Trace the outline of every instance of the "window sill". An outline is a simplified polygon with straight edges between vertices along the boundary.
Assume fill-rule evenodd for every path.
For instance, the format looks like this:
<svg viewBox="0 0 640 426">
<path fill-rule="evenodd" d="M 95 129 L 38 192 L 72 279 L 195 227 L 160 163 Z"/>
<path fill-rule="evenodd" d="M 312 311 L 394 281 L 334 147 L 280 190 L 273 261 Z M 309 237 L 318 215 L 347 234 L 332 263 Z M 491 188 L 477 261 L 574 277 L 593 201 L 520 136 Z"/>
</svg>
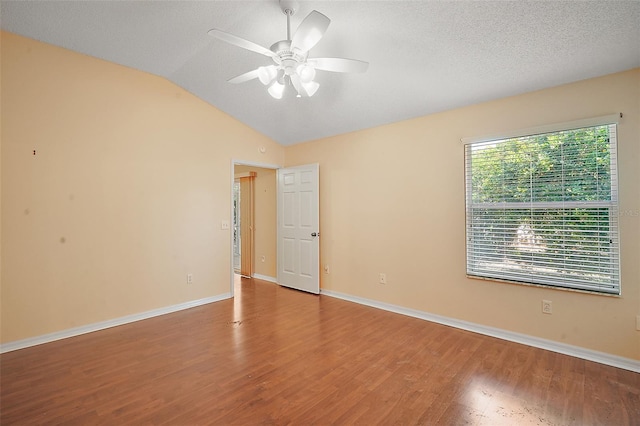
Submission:
<svg viewBox="0 0 640 426">
<path fill-rule="evenodd" d="M 471 279 L 503 283 L 514 285 L 522 286 L 535 287 L 554 290 L 565 291 L 585 294 L 597 296 L 601 296 L 617 298 L 622 298 L 622 294 L 604 293 L 579 289 L 570 288 L 553 286 L 549 285 L 506 280 L 495 278 L 484 277 L 465 274 L 467 278 Z"/>
</svg>

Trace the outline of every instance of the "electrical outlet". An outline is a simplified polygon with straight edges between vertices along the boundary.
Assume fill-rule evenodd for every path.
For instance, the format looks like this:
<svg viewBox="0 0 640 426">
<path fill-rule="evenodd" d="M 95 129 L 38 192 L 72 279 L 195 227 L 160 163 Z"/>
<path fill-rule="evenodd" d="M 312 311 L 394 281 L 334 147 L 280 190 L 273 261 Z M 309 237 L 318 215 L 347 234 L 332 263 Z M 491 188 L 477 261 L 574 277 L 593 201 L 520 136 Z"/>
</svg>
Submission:
<svg viewBox="0 0 640 426">
<path fill-rule="evenodd" d="M 266 259 L 267 258 L 263 255 L 262 257 L 261 255 L 261 262 L 264 263 Z"/>
<path fill-rule="evenodd" d="M 380 273 L 379 276 L 379 283 L 382 284 L 387 284 L 386 274 L 384 273 Z"/>
<path fill-rule="evenodd" d="M 220 229 L 223 230 L 229 230 L 230 228 L 230 224 L 228 220 L 222 220 L 220 225 Z"/>
<path fill-rule="evenodd" d="M 324 264 L 324 267 L 323 268 L 325 273 L 328 274 L 330 273 L 330 268 L 328 264 Z"/>
<path fill-rule="evenodd" d="M 552 314 L 552 301 L 547 300 L 543 300 L 542 303 L 542 312 L 546 314 Z"/>
<path fill-rule="evenodd" d="M 187 284 L 192 284 L 193 282 L 193 278 L 192 274 L 187 274 Z"/>
</svg>

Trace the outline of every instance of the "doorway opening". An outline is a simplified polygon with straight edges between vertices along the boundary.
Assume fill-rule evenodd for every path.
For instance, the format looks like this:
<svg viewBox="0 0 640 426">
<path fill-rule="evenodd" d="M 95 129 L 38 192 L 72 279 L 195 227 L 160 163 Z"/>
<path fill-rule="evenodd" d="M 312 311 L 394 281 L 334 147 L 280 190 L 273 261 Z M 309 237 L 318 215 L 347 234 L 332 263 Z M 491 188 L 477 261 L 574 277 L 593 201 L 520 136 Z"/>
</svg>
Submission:
<svg viewBox="0 0 640 426">
<path fill-rule="evenodd" d="M 234 173 L 233 210 L 233 238 L 234 272 L 237 268 L 238 273 L 243 276 L 249 278 L 253 277 L 254 272 L 255 206 L 255 180 L 257 175 L 257 171 L 248 171 L 241 173 Z"/>
<path fill-rule="evenodd" d="M 232 165 L 231 208 L 232 225 L 230 246 L 231 256 L 231 279 L 230 288 L 232 296 L 234 295 L 234 282 L 239 276 L 277 282 L 277 244 L 276 236 L 277 218 L 276 214 L 277 196 L 276 178 L 278 166 L 272 165 L 243 162 L 233 160 Z"/>
</svg>

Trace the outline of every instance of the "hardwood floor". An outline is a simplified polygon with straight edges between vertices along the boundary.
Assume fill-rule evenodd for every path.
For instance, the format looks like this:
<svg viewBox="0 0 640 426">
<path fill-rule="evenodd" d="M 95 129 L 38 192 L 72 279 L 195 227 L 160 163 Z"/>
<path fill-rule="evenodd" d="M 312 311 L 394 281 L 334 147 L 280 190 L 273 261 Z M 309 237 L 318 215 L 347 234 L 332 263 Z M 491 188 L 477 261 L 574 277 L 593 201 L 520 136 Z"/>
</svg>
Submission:
<svg viewBox="0 0 640 426">
<path fill-rule="evenodd" d="M 1 367 L 0 424 L 155 424 L 188 425 L 194 424 L 239 425 L 267 424 L 456 425 L 640 425 L 640 374 L 468 332 L 324 296 L 315 296 L 257 280 L 241 279 L 236 284 L 236 298 L 93 333 L 0 355 Z"/>
</svg>

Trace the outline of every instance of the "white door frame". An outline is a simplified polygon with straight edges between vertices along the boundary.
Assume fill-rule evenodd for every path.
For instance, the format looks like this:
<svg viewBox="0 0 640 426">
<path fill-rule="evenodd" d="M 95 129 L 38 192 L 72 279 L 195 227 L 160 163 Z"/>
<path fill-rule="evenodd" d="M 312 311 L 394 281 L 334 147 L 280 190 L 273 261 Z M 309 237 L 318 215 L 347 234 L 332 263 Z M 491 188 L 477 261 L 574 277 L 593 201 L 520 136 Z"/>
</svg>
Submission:
<svg viewBox="0 0 640 426">
<path fill-rule="evenodd" d="M 266 169 L 272 169 L 276 170 L 282 168 L 282 165 L 254 162 L 235 159 L 232 158 L 230 168 L 230 185 L 229 189 L 230 199 L 230 207 L 229 218 L 233 218 L 233 185 L 235 177 L 235 165 L 254 167 Z M 230 232 L 229 235 L 229 241 L 230 247 L 229 252 L 231 256 L 230 263 L 230 292 L 232 299 L 234 296 L 234 278 L 233 255 L 233 239 Z"/>
</svg>

